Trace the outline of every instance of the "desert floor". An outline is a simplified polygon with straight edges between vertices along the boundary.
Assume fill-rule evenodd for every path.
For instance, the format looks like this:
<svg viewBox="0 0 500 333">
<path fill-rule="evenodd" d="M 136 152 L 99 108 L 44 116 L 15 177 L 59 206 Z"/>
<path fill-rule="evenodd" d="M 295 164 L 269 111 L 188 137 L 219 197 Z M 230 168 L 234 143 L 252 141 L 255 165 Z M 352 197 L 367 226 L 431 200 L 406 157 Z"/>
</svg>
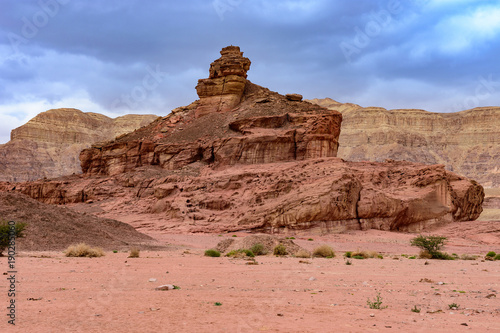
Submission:
<svg viewBox="0 0 500 333">
<path fill-rule="evenodd" d="M 1 282 L 2 319 L 0 323 L 0 332 L 335 332 L 500 332 L 500 261 L 483 261 L 484 254 L 489 251 L 500 252 L 499 222 L 468 222 L 444 227 L 433 233 L 448 236 L 449 242 L 444 250 L 449 253 L 479 255 L 479 259 L 444 261 L 407 258 L 420 250 L 409 245 L 409 240 L 416 235 L 372 230 L 322 236 L 297 236 L 296 243 L 309 250 L 323 244 L 331 245 L 338 253 L 334 259 L 263 256 L 256 257 L 257 265 L 249 265 L 249 260 L 224 257 L 214 258 L 204 256 L 204 250 L 215 246 L 221 240 L 233 235 L 200 235 L 150 234 L 169 247 L 164 251 L 141 251 L 139 258 L 128 258 L 128 252 L 108 252 L 101 258 L 66 258 L 62 252 L 20 252 L 16 259 L 16 326 L 7 324 L 8 284 Z M 346 265 L 343 251 L 370 250 L 383 254 L 383 259 L 351 259 L 352 265 Z M 371 309 L 366 301 L 374 301 L 378 294 L 382 299 L 381 309 Z M 158 291 L 154 288 L 164 284 L 171 284 L 181 287 L 175 290 Z M 7 271 L 7 257 L 0 259 L 2 273 Z M 449 309 L 454 302 L 459 309 Z M 236 233 L 237 237 L 246 237 L 244 233 Z M 410 311 L 416 307 L 420 313 Z"/>
</svg>

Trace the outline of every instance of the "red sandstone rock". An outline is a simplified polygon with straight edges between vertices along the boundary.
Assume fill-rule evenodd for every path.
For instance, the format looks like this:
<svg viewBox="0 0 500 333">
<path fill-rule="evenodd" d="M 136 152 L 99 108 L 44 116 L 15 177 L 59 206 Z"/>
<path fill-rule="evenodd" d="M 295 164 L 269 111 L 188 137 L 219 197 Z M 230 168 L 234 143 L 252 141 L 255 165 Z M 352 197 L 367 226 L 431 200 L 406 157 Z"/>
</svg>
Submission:
<svg viewBox="0 0 500 333">
<path fill-rule="evenodd" d="M 126 220 L 135 226 L 175 231 L 204 232 L 218 232 L 242 230 L 297 233 L 305 229 L 315 229 L 322 233 L 370 229 L 415 231 L 450 222 L 476 219 L 482 211 L 484 189 L 475 182 L 445 170 L 443 166 L 404 162 L 387 161 L 383 163 L 347 162 L 336 157 L 342 117 L 340 113 L 303 101 L 293 100 L 246 81 L 247 63 L 235 47 L 223 50 L 221 59 L 212 64 L 209 80 L 235 75 L 245 80 L 245 85 L 237 104 L 226 110 L 215 107 L 210 97 L 226 98 L 224 94 L 210 96 L 200 95 L 200 100 L 188 106 L 176 109 L 171 114 L 116 140 L 84 150 L 80 156 L 84 175 L 63 179 L 2 186 L 5 191 L 19 191 L 43 202 L 63 204 L 93 202 L 78 206 L 83 210 L 103 211 L 102 215 Z"/>
</svg>

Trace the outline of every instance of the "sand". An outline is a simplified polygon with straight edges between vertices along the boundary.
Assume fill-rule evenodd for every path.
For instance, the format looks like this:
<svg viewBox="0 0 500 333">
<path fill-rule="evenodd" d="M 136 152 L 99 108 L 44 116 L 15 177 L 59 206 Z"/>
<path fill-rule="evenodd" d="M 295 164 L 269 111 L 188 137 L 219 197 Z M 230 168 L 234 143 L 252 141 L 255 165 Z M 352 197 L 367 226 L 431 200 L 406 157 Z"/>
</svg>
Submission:
<svg viewBox="0 0 500 333">
<path fill-rule="evenodd" d="M 214 258 L 204 256 L 204 250 L 215 246 L 221 240 L 234 235 L 182 235 L 154 233 L 150 234 L 168 247 L 163 251 L 141 251 L 139 258 L 128 258 L 128 252 L 108 252 L 102 258 L 67 258 L 60 252 L 20 252 L 16 259 L 16 326 L 7 324 L 7 285 L 2 282 L 0 292 L 3 311 L 0 332 L 380 332 L 500 332 L 500 261 L 481 261 L 487 251 L 500 252 L 499 232 L 486 233 L 499 223 L 471 222 L 467 228 L 450 225 L 436 232 L 449 237 L 449 244 L 443 249 L 449 253 L 481 255 L 477 260 L 442 261 L 406 258 L 420 251 L 408 243 L 416 235 L 378 231 L 358 232 L 314 237 L 312 242 L 304 234 L 294 241 L 309 251 L 322 244 L 328 244 L 338 252 L 334 259 L 261 256 L 256 258 L 257 265 L 249 265 L 249 260 L 224 257 Z M 384 259 L 352 259 L 348 266 L 342 252 L 359 250 L 379 251 Z M 366 301 L 374 302 L 378 294 L 382 299 L 381 309 L 371 309 Z M 157 292 L 156 287 L 165 284 L 177 285 L 180 289 Z M 7 272 L 6 257 L 0 259 L 2 271 Z M 452 303 L 459 305 L 458 309 L 449 309 Z M 246 237 L 245 233 L 235 233 L 239 237 Z M 416 307 L 420 312 L 411 312 Z"/>
</svg>

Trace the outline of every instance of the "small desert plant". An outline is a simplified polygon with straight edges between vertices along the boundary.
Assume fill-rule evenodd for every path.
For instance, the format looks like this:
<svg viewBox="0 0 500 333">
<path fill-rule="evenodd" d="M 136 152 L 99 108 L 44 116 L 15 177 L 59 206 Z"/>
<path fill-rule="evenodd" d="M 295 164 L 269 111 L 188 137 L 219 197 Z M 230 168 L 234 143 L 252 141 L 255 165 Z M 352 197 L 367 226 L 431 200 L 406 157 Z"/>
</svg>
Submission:
<svg viewBox="0 0 500 333">
<path fill-rule="evenodd" d="M 237 237 L 237 235 L 232 235 L 232 237 Z"/>
<path fill-rule="evenodd" d="M 0 257 L 3 256 L 3 252 L 9 245 L 9 239 L 10 235 L 16 238 L 21 238 L 25 236 L 23 232 L 26 226 L 26 223 L 17 223 L 13 222 L 1 221 L 0 224 Z"/>
<path fill-rule="evenodd" d="M 300 258 L 309 258 L 311 257 L 311 253 L 309 251 L 302 249 L 298 250 L 295 254 L 295 257 Z"/>
<path fill-rule="evenodd" d="M 335 257 L 335 253 L 334 251 L 330 246 L 326 245 L 322 245 L 313 250 L 313 255 L 314 257 L 333 258 Z"/>
<path fill-rule="evenodd" d="M 313 239 L 312 238 L 308 238 L 308 241 L 313 241 Z"/>
<path fill-rule="evenodd" d="M 432 255 L 432 259 L 449 260 L 455 260 L 455 257 L 452 256 L 445 252 L 441 252 L 439 251 Z"/>
<path fill-rule="evenodd" d="M 205 251 L 204 255 L 210 257 L 220 257 L 221 253 L 218 251 L 214 249 L 209 249 Z"/>
<path fill-rule="evenodd" d="M 344 256 L 347 258 L 351 258 L 352 256 L 352 251 L 348 251 L 344 253 Z"/>
<path fill-rule="evenodd" d="M 245 249 L 239 249 L 237 250 L 233 250 L 227 253 L 226 256 L 228 257 L 241 258 L 246 256 L 249 257 L 253 257 L 255 256 L 253 252 L 251 250 Z"/>
<path fill-rule="evenodd" d="M 462 255 L 460 258 L 462 260 L 475 260 L 478 258 L 475 255 L 463 254 Z"/>
<path fill-rule="evenodd" d="M 417 307 L 415 304 L 414 308 L 411 309 L 412 312 L 419 313 L 422 311 L 420 310 L 422 309 L 418 308 Z"/>
<path fill-rule="evenodd" d="M 500 260 L 500 254 L 497 254 L 494 258 L 494 260 Z"/>
<path fill-rule="evenodd" d="M 113 250 L 113 253 L 118 253 L 118 251 L 117 250 Z"/>
<path fill-rule="evenodd" d="M 432 259 L 432 255 L 427 251 L 420 251 L 419 258 L 422 259 Z"/>
<path fill-rule="evenodd" d="M 452 304 L 448 304 L 449 309 L 458 309 L 460 306 L 456 303 L 450 303 Z"/>
<path fill-rule="evenodd" d="M 347 265 L 352 265 L 352 261 L 348 259 L 347 259 L 345 263 Z"/>
<path fill-rule="evenodd" d="M 140 254 L 140 250 L 138 248 L 134 247 L 135 248 L 131 248 L 128 258 L 139 258 Z"/>
<path fill-rule="evenodd" d="M 273 254 L 277 256 L 283 256 L 288 254 L 286 247 L 284 244 L 280 244 L 276 246 L 273 251 Z"/>
<path fill-rule="evenodd" d="M 222 306 L 222 303 L 220 302 L 215 302 L 214 305 L 217 306 Z"/>
<path fill-rule="evenodd" d="M 421 250 L 426 251 L 430 254 L 433 259 L 441 259 L 443 256 L 443 252 L 439 252 L 444 245 L 447 238 L 440 236 L 427 236 L 419 235 L 411 240 L 410 242 L 412 246 L 418 246 Z M 447 253 L 444 257 L 449 256 Z"/>
<path fill-rule="evenodd" d="M 497 259 L 497 255 L 494 251 L 490 251 L 486 254 L 485 259 L 487 260 L 491 260 L 491 261 L 495 260 L 499 260 Z M 500 256 L 499 257 L 500 259 Z"/>
<path fill-rule="evenodd" d="M 367 303 L 370 309 L 384 309 L 388 307 L 386 306 L 382 306 L 382 298 L 380 295 L 380 293 L 378 293 L 375 299 L 372 302 L 369 298 L 367 301 Z"/>
<path fill-rule="evenodd" d="M 99 257 L 104 256 L 104 252 L 101 248 L 95 247 L 97 248 L 93 248 L 88 245 L 84 243 L 80 243 L 78 244 L 69 246 L 64 253 L 65 253 L 65 256 L 70 257 Z"/>
<path fill-rule="evenodd" d="M 263 244 L 259 243 L 255 243 L 250 249 L 256 256 L 263 255 L 267 254 L 267 253 Z"/>
<path fill-rule="evenodd" d="M 378 258 L 379 256 L 379 254 L 377 252 L 373 251 L 358 251 L 360 250 L 351 253 L 351 257 L 357 259 Z"/>
</svg>

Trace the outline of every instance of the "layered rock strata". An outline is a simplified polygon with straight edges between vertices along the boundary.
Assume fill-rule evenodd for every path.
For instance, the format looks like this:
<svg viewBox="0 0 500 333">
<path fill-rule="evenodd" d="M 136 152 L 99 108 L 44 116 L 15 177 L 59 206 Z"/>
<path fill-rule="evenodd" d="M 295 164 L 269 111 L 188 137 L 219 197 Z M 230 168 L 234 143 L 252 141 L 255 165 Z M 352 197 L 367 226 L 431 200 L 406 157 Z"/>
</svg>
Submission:
<svg viewBox="0 0 500 333">
<path fill-rule="evenodd" d="M 153 115 L 128 115 L 112 119 L 103 115 L 94 113 L 85 113 L 76 109 L 53 109 L 39 114 L 24 125 L 11 131 L 11 140 L 7 143 L 0 146 L 0 181 L 18 182 L 45 178 L 51 178 L 74 173 L 82 173 L 78 157 L 81 150 L 88 147 L 93 143 L 111 140 L 118 136 L 129 132 L 148 124 L 158 117 Z"/>
<path fill-rule="evenodd" d="M 340 146 L 338 156 L 345 159 L 355 161 L 382 161 L 386 159 L 403 160 L 433 164 L 444 164 L 447 170 L 461 174 L 476 180 L 486 187 L 500 187 L 500 107 L 483 107 L 452 113 L 434 113 L 421 110 L 407 109 L 387 110 L 383 108 L 370 107 L 364 108 L 358 105 L 349 103 L 338 103 L 330 98 L 310 100 L 313 102 L 333 110 L 341 112 L 343 116 L 342 131 L 339 140 Z"/>
<path fill-rule="evenodd" d="M 219 104 L 204 100 L 205 95 L 191 105 L 173 110 L 171 114 L 111 142 L 95 145 L 80 154 L 83 174 L 52 181 L 40 181 L 14 185 L 6 183 L 0 186 L 3 191 L 18 191 L 44 202 L 54 204 L 74 204 L 109 217 L 147 221 L 134 226 L 151 228 L 151 221 L 157 221 L 156 229 L 175 232 L 218 232 L 242 230 L 277 233 L 296 233 L 305 230 L 323 233 L 371 229 L 410 231 L 418 231 L 445 223 L 473 220 L 481 214 L 484 195 L 483 187 L 474 181 L 445 170 L 444 166 L 395 161 L 375 162 L 348 162 L 336 157 L 342 114 L 305 101 L 297 94 L 284 96 L 244 80 L 244 89 L 237 104 L 227 110 L 222 110 Z M 230 60 L 225 53 L 211 66 L 216 76 L 226 72 L 243 74 L 246 61 L 232 46 Z"/>
</svg>

